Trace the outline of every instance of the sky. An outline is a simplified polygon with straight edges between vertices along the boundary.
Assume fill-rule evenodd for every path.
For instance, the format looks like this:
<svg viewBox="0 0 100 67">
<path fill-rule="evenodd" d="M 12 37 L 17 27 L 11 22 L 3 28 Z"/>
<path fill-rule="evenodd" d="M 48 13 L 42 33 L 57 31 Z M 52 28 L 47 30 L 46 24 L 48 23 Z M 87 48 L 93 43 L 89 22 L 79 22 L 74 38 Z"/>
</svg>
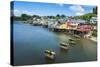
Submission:
<svg viewBox="0 0 100 67">
<path fill-rule="evenodd" d="M 20 16 L 22 14 L 27 14 L 32 16 L 32 15 L 47 16 L 56 16 L 58 14 L 62 15 L 63 14 L 67 16 L 77 16 L 82 15 L 88 13 L 92 13 L 92 9 L 97 6 L 82 5 L 69 4 L 65 4 L 51 3 L 46 3 L 34 2 L 30 2 L 18 1 L 14 1 L 12 7 L 14 8 L 12 9 L 15 16 Z"/>
</svg>

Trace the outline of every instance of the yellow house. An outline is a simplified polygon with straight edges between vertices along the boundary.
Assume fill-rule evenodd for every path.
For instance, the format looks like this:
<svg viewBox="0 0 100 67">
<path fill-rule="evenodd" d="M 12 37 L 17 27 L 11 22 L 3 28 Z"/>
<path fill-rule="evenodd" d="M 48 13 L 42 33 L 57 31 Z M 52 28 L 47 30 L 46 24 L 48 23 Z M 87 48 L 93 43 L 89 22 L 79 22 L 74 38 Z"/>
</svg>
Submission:
<svg viewBox="0 0 100 67">
<path fill-rule="evenodd" d="M 66 24 L 62 24 L 58 27 L 61 29 L 66 29 L 67 25 Z"/>
<path fill-rule="evenodd" d="M 60 24 L 58 28 L 61 29 L 76 29 L 77 27 L 77 25 L 67 24 L 69 23 L 63 23 L 65 24 Z"/>
</svg>

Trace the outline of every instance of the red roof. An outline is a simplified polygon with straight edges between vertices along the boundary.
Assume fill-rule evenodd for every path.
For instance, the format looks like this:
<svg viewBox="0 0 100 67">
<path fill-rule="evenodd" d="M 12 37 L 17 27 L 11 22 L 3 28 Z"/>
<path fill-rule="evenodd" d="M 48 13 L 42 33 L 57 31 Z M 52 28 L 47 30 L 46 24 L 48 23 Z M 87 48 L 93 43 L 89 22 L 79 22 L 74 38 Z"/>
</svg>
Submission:
<svg viewBox="0 0 100 67">
<path fill-rule="evenodd" d="M 77 27 L 77 31 L 86 32 L 88 32 L 92 30 L 94 28 L 90 25 L 80 25 Z"/>
</svg>

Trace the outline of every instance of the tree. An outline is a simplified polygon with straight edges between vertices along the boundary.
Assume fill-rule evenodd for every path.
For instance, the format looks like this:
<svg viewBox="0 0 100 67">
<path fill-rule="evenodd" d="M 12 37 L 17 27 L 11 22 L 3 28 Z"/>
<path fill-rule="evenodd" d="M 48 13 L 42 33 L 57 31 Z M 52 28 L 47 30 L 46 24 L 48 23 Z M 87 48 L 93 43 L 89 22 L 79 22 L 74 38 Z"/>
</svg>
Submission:
<svg viewBox="0 0 100 67">
<path fill-rule="evenodd" d="M 25 21 L 30 19 L 32 17 L 26 14 L 22 14 L 21 17 L 21 19 Z"/>
<path fill-rule="evenodd" d="M 65 18 L 66 16 L 62 14 L 61 17 L 61 18 Z"/>
<path fill-rule="evenodd" d="M 96 17 L 96 14 L 90 13 L 85 14 L 80 16 L 74 16 L 74 19 L 81 19 L 89 21 L 91 18 L 92 17 Z"/>
<path fill-rule="evenodd" d="M 93 7 L 93 14 L 97 14 L 97 5 L 94 9 Z"/>
<path fill-rule="evenodd" d="M 37 15 L 34 15 L 31 17 L 35 18 L 39 18 L 40 20 L 41 17 Z"/>
<path fill-rule="evenodd" d="M 58 18 L 60 18 L 60 15 L 58 14 L 55 16 Z"/>
</svg>

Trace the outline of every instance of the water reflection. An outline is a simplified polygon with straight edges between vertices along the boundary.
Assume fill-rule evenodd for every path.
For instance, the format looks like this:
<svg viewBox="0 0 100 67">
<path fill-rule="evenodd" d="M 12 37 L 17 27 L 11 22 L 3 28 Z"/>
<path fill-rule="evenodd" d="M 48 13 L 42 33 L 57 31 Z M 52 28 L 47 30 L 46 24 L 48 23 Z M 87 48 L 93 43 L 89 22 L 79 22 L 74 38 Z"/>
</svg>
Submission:
<svg viewBox="0 0 100 67">
<path fill-rule="evenodd" d="M 50 64 L 55 62 L 55 59 L 50 59 L 46 57 L 45 58 L 45 62 L 46 64 Z"/>
<path fill-rule="evenodd" d="M 60 48 L 60 55 L 64 55 L 63 56 L 67 54 L 69 49 L 65 50 L 65 49 Z"/>
</svg>

